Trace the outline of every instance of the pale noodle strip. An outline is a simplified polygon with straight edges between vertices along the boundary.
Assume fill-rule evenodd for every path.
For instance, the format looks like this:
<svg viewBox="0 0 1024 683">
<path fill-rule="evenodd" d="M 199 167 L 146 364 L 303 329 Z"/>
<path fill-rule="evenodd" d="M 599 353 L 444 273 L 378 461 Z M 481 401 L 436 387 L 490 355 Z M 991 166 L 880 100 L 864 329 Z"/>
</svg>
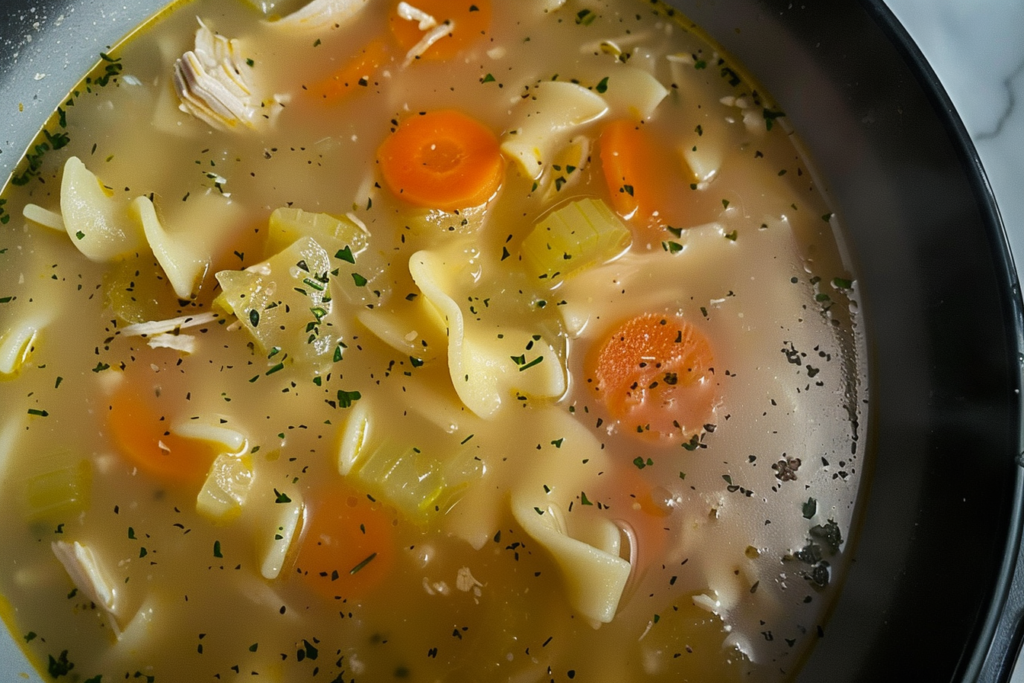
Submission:
<svg viewBox="0 0 1024 683">
<path fill-rule="evenodd" d="M 223 316 L 214 312 L 205 312 L 161 321 L 150 321 L 130 325 L 120 330 L 120 334 L 124 336 L 150 336 L 169 332 L 173 333 L 183 329 L 209 324 L 218 320 Z"/>
<path fill-rule="evenodd" d="M 35 204 L 30 203 L 25 206 L 23 210 L 23 216 L 27 219 L 35 223 L 40 225 L 62 233 L 66 231 L 62 216 L 58 213 Z"/>
</svg>

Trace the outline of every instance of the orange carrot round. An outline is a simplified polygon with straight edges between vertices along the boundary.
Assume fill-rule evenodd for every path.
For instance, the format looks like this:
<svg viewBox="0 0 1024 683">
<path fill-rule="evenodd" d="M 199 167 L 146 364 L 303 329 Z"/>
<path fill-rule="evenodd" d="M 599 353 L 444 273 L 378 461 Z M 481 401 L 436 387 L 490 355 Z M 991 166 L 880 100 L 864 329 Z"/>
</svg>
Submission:
<svg viewBox="0 0 1024 683">
<path fill-rule="evenodd" d="M 419 58 L 426 60 L 449 60 L 466 47 L 486 34 L 490 27 L 491 19 L 491 0 L 414 0 L 409 4 L 434 18 L 439 27 L 446 23 L 450 26 L 450 30 L 426 50 Z M 428 32 L 433 31 L 437 27 L 419 29 L 419 21 L 404 18 L 397 13 L 400 2 L 396 0 L 389 15 L 391 29 L 401 49 L 407 52 L 419 43 Z"/>
<path fill-rule="evenodd" d="M 370 82 L 376 72 L 389 57 L 389 49 L 384 39 L 377 38 L 366 45 L 349 61 L 325 79 L 309 88 L 309 93 L 323 102 L 332 103 L 339 101 L 348 95 L 369 87 Z"/>
<path fill-rule="evenodd" d="M 158 393 L 155 388 L 160 381 L 147 370 L 128 372 L 109 402 L 107 425 L 109 432 L 121 455 L 144 472 L 170 484 L 197 484 L 203 481 L 216 455 L 212 447 L 200 441 L 179 437 L 169 432 L 171 417 L 166 411 L 174 410 L 172 397 L 167 393 Z"/>
<path fill-rule="evenodd" d="M 389 574 L 394 563 L 394 517 L 384 507 L 345 487 L 327 491 L 311 504 L 295 564 L 305 582 L 318 594 L 329 600 L 352 598 L 364 595 L 380 584 Z"/>
<path fill-rule="evenodd" d="M 714 380 L 714 358 L 710 343 L 703 333 L 682 318 L 647 313 L 628 320 L 615 329 L 588 360 L 588 373 L 592 386 L 611 414 L 633 433 L 647 436 L 688 440 L 712 419 L 718 399 L 717 384 Z"/>
<path fill-rule="evenodd" d="M 497 192 L 504 176 L 504 164 L 497 137 L 481 123 L 456 110 L 442 110 L 411 117 L 403 122 L 380 146 L 377 157 L 384 180 L 393 193 L 416 205 L 449 211 L 477 206 L 486 202 Z"/>
<path fill-rule="evenodd" d="M 641 124 L 630 120 L 617 120 L 609 123 L 602 130 L 599 140 L 600 157 L 604 175 L 614 209 L 624 218 L 639 226 L 659 230 L 670 224 L 683 225 L 678 215 L 669 216 L 669 212 L 678 214 L 678 201 L 673 201 L 673 196 L 683 192 L 686 186 L 680 177 L 669 155 L 657 145 Z"/>
</svg>

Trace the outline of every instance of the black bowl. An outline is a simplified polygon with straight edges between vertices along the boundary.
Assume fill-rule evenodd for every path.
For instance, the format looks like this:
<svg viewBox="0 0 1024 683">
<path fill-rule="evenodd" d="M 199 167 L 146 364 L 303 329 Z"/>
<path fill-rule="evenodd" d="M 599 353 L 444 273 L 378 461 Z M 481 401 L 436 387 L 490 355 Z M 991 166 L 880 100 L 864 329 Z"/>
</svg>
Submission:
<svg viewBox="0 0 1024 683">
<path fill-rule="evenodd" d="M 975 150 L 938 81 L 912 42 L 880 0 L 677 0 L 671 3 L 707 30 L 772 93 L 803 140 L 845 222 L 852 261 L 857 265 L 869 351 L 870 397 L 866 446 L 874 466 L 861 500 L 861 522 L 851 540 L 856 556 L 830 618 L 798 681 L 1005 681 L 1020 640 L 1019 626 L 1024 609 L 1024 580 L 1014 581 L 1022 522 L 1021 412 L 1022 310 L 1017 280 L 996 207 Z M 42 122 L 101 51 L 162 5 L 161 0 L 128 0 L 105 4 L 91 0 L 0 0 L 0 177 L 6 177 Z M 0 672 L 25 670 L 11 642 L 0 653 Z"/>
</svg>

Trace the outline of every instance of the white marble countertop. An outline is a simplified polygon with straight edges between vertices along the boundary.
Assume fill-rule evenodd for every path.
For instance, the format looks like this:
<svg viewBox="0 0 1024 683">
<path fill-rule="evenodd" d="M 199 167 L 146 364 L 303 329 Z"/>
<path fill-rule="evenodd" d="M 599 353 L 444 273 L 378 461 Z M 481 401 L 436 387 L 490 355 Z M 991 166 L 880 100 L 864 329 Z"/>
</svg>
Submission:
<svg viewBox="0 0 1024 683">
<path fill-rule="evenodd" d="M 997 200 L 1020 278 L 1024 281 L 1024 0 L 884 0 L 908 31 L 932 66 L 959 113 L 979 153 Z"/>
</svg>

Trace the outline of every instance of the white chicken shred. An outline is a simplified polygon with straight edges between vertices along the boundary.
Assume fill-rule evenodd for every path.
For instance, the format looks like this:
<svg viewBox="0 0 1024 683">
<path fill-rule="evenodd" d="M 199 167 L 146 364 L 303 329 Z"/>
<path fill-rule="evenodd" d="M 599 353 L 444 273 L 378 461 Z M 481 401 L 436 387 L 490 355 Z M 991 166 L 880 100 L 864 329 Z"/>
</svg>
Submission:
<svg viewBox="0 0 1024 683">
<path fill-rule="evenodd" d="M 397 12 L 400 17 L 406 20 L 418 22 L 418 28 L 422 31 L 426 31 L 433 28 L 438 25 L 437 20 L 431 15 L 418 8 L 413 6 L 406 2 L 402 1 L 397 8 Z"/>
<path fill-rule="evenodd" d="M 215 34 L 199 19 L 200 27 L 196 33 L 194 50 L 186 52 L 174 65 L 173 85 L 181 103 L 179 108 L 219 130 L 237 130 L 239 126 L 254 129 L 265 121 L 274 119 L 288 101 L 287 96 L 276 94 L 268 98 L 259 97 L 250 66 L 242 55 L 239 41 Z"/>
<path fill-rule="evenodd" d="M 453 21 L 447 20 L 426 33 L 417 44 L 412 47 L 408 52 L 402 66 L 407 67 L 414 61 L 422 56 L 430 47 L 443 38 L 449 35 L 454 30 L 455 26 Z"/>
<path fill-rule="evenodd" d="M 180 330 L 213 323 L 222 317 L 216 312 L 204 312 L 160 321 L 149 321 L 130 325 L 120 329 L 120 334 L 124 336 L 152 336 L 167 333 L 176 333 Z"/>
</svg>

